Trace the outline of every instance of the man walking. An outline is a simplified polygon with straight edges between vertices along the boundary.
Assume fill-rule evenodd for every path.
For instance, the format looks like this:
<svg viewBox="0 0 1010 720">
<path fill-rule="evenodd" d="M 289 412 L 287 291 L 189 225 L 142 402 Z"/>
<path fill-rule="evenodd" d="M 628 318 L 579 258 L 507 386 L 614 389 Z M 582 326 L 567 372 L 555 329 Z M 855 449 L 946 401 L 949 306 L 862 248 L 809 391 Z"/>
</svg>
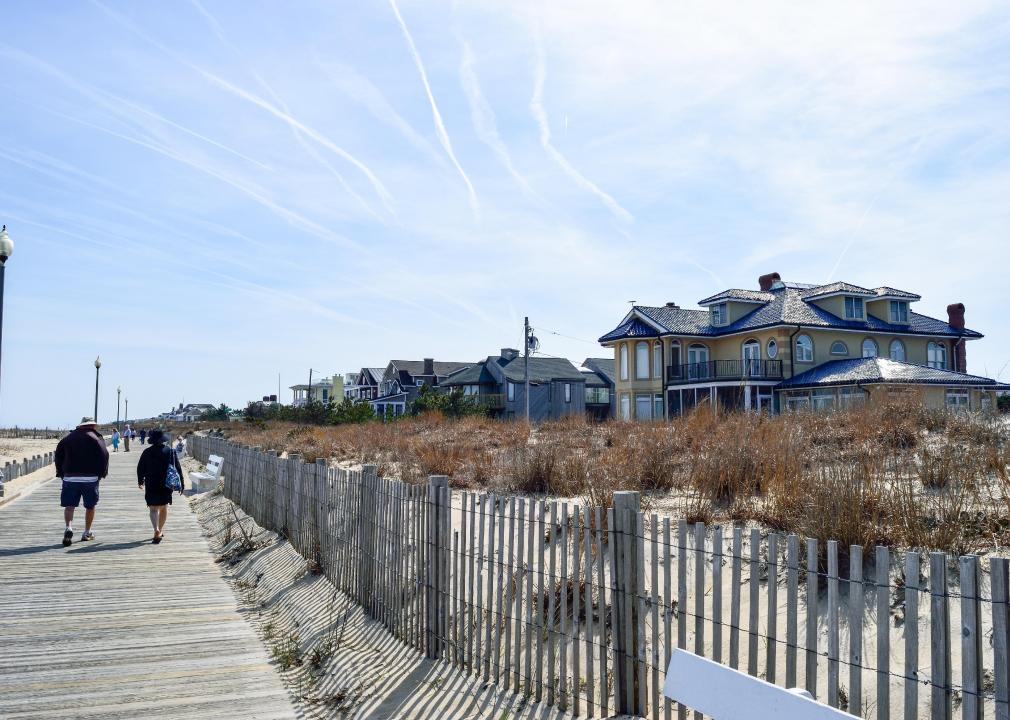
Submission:
<svg viewBox="0 0 1010 720">
<path fill-rule="evenodd" d="M 85 512 L 85 530 L 81 539 L 87 541 L 95 538 L 91 529 L 99 496 L 98 486 L 101 479 L 108 475 L 109 455 L 104 440 L 97 430 L 97 424 L 93 418 L 84 417 L 76 428 L 59 442 L 55 452 L 56 475 L 62 479 L 61 500 L 66 526 L 63 538 L 63 545 L 68 546 L 72 544 L 73 532 L 72 523 L 77 506 L 83 501 Z"/>
<path fill-rule="evenodd" d="M 130 443 L 132 435 L 131 425 L 127 424 L 122 435 L 124 443 L 124 451 L 129 453 L 130 449 Z"/>
</svg>

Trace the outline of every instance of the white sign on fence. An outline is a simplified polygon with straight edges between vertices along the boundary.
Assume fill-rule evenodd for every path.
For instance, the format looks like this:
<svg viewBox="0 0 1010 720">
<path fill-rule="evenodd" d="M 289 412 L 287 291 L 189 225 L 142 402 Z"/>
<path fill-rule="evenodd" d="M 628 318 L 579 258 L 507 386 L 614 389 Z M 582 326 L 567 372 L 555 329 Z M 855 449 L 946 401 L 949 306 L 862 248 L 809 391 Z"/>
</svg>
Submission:
<svg viewBox="0 0 1010 720">
<path fill-rule="evenodd" d="M 851 720 L 854 716 L 810 699 L 803 691 L 785 689 L 684 650 L 676 649 L 672 653 L 664 687 L 665 696 L 717 720 Z"/>
</svg>

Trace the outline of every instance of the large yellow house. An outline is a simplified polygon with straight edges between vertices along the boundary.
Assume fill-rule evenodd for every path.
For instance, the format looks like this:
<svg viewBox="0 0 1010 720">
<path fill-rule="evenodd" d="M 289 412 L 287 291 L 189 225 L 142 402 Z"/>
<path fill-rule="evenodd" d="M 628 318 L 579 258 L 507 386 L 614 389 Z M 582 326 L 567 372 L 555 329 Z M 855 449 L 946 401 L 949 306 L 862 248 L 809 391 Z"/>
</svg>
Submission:
<svg viewBox="0 0 1010 720">
<path fill-rule="evenodd" d="M 759 277 L 759 290 L 730 289 L 699 301 L 704 310 L 682 308 L 672 302 L 659 307 L 634 305 L 617 327 L 600 338 L 600 344 L 613 349 L 615 361 L 615 414 L 622 419 L 654 419 L 678 415 L 703 402 L 729 409 L 777 411 L 804 407 L 823 408 L 842 406 L 879 394 L 918 392 L 930 406 L 985 410 L 995 406 L 995 393 L 1008 388 L 994 380 L 967 374 L 965 344 L 984 336 L 964 326 L 964 305 L 950 304 L 946 321 L 912 312 L 911 305 L 921 299 L 920 295 L 889 287 L 869 289 L 843 282 L 820 285 L 783 282 L 777 272 Z"/>
</svg>

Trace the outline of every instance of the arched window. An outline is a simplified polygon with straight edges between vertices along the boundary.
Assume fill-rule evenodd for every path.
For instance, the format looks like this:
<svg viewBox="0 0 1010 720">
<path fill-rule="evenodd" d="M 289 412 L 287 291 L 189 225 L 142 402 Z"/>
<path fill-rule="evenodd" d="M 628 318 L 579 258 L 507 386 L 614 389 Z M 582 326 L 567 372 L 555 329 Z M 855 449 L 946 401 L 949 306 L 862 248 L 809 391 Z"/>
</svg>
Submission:
<svg viewBox="0 0 1010 720">
<path fill-rule="evenodd" d="M 847 345 L 842 341 L 836 341 L 831 344 L 830 350 L 830 354 L 835 355 L 840 355 L 847 356 L 849 353 Z"/>
<path fill-rule="evenodd" d="M 878 356 L 878 347 L 876 342 L 871 338 L 866 338 L 862 343 L 862 358 L 874 358 Z"/>
<path fill-rule="evenodd" d="M 662 373 L 663 355 L 661 342 L 657 341 L 653 347 L 653 368 L 652 378 L 662 378 Z"/>
<path fill-rule="evenodd" d="M 906 351 L 903 342 L 899 339 L 893 339 L 890 344 L 889 349 L 889 356 L 891 360 L 900 361 L 904 362 L 906 359 Z"/>
<path fill-rule="evenodd" d="M 796 362 L 813 362 L 813 342 L 809 335 L 804 334 L 798 336 L 795 341 L 796 347 Z"/>
<path fill-rule="evenodd" d="M 649 368 L 649 343 L 640 340 L 636 345 L 636 366 L 635 373 L 636 379 L 647 379 L 650 377 Z"/>
<path fill-rule="evenodd" d="M 627 344 L 620 344 L 620 376 L 621 380 L 629 380 L 628 357 L 628 349 Z"/>
<path fill-rule="evenodd" d="M 773 359 L 777 357 L 778 349 L 776 340 L 773 338 L 768 341 L 766 348 L 767 358 Z"/>
<path fill-rule="evenodd" d="M 947 352 L 945 344 L 931 341 L 927 347 L 927 364 L 931 367 L 941 369 L 946 369 L 947 365 Z"/>
</svg>

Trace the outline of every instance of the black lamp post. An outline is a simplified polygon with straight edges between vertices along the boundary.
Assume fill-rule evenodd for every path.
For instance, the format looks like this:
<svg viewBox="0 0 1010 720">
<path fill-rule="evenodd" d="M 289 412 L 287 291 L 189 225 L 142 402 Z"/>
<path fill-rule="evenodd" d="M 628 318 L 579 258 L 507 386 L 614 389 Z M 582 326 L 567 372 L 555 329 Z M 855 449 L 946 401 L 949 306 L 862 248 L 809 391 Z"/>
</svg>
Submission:
<svg viewBox="0 0 1010 720">
<path fill-rule="evenodd" d="M 99 381 L 99 375 L 101 364 L 100 357 L 96 357 L 94 364 L 96 371 L 95 400 L 94 398 L 94 421 L 98 424 L 98 403 Z"/>
<path fill-rule="evenodd" d="M 14 245 L 7 232 L 6 225 L 3 225 L 0 231 L 0 351 L 2 351 L 2 330 L 3 308 L 4 277 L 6 262 L 12 254 Z"/>
<path fill-rule="evenodd" d="M 117 407 L 116 424 L 117 429 L 120 422 L 120 410 L 121 402 L 120 398 L 121 394 L 121 387 L 117 387 Z"/>
</svg>

